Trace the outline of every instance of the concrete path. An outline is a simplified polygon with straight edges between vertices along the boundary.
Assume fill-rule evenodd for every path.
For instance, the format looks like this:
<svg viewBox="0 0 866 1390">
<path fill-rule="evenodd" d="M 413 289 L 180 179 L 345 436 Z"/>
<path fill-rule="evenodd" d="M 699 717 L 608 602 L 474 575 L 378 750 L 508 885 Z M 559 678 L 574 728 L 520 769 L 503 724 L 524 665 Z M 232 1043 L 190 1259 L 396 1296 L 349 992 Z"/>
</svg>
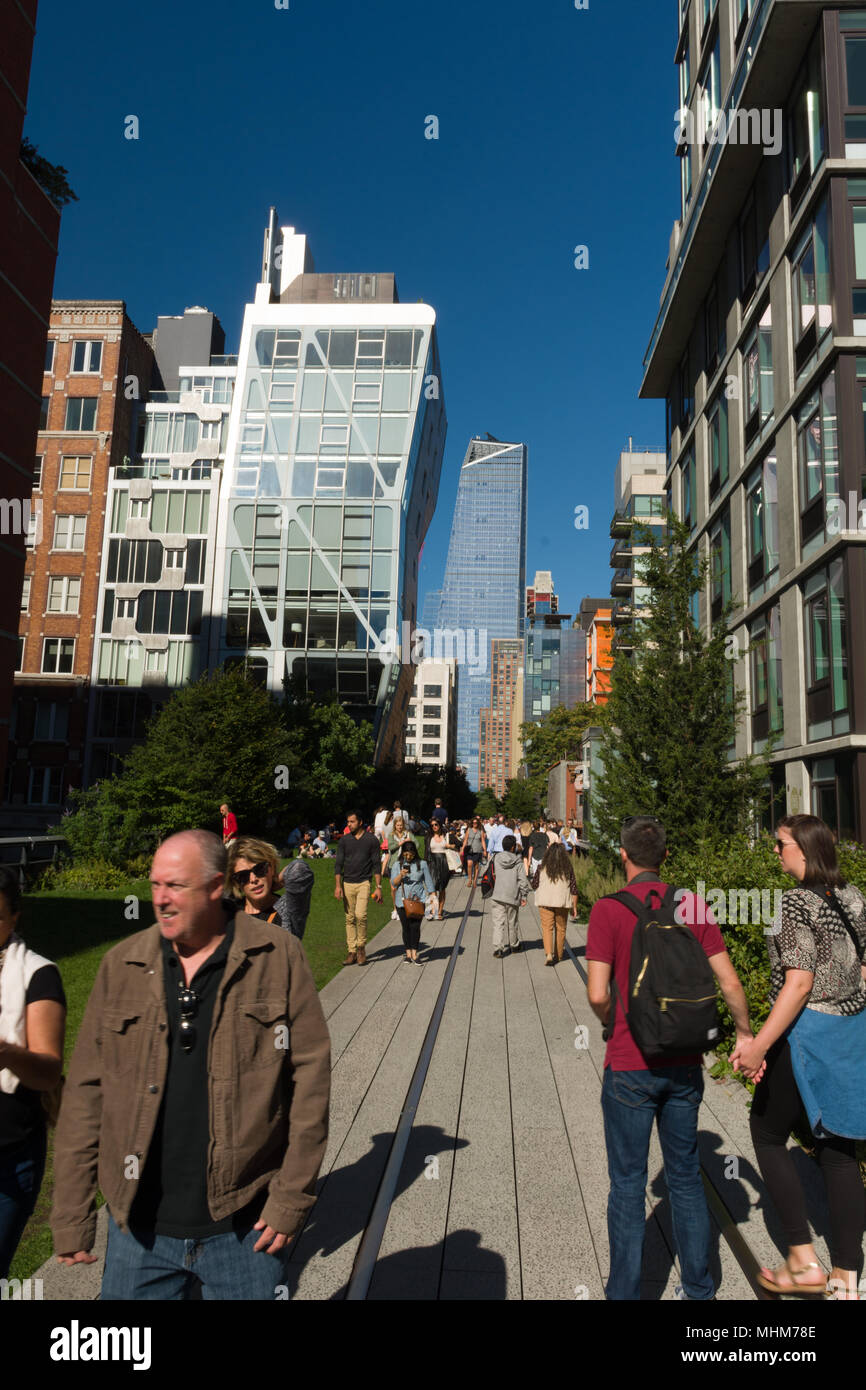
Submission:
<svg viewBox="0 0 866 1390">
<path fill-rule="evenodd" d="M 537 912 L 531 904 L 520 913 L 523 952 L 494 960 L 489 909 L 476 892 L 369 1295 L 376 1299 L 601 1299 L 608 1266 L 606 1207 L 608 1188 L 600 1100 L 604 1045 L 581 978 L 571 961 L 546 969 Z M 422 923 L 423 966 L 404 964 L 399 922 L 392 921 L 372 942 L 366 968 L 345 967 L 320 993 L 333 1045 L 331 1126 L 316 1206 L 294 1249 L 288 1286 L 291 1299 L 343 1299 L 468 895 L 463 878 L 450 885 L 446 921 Z M 767 1207 L 749 1136 L 746 1094 L 738 1084 L 714 1082 L 708 1075 L 701 1121 L 701 1161 L 760 1263 L 777 1263 L 776 1231 Z M 678 1281 L 660 1151 L 655 1136 L 650 1151 L 643 1298 L 672 1299 Z M 50 1263 L 40 1270 L 46 1298 L 95 1298 L 101 1266 L 69 1271 Z M 715 1223 L 712 1262 L 721 1300 L 753 1299 L 754 1293 Z M 813 1163 L 801 1156 L 821 1258 L 829 1269 L 823 1188 Z M 569 925 L 569 944 L 582 959 L 586 928 Z"/>
</svg>

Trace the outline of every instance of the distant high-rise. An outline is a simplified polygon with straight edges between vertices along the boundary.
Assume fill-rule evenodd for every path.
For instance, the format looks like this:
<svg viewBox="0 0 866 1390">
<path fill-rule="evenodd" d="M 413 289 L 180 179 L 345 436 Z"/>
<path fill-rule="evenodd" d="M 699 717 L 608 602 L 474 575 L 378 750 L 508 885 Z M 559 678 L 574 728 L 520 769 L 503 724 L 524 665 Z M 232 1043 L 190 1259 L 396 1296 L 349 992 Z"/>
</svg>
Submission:
<svg viewBox="0 0 866 1390">
<path fill-rule="evenodd" d="M 571 708 L 585 699 L 585 641 L 580 630 L 569 626 L 571 615 L 559 612 L 559 601 L 553 587 L 552 575 L 547 570 L 535 573 L 534 584 L 526 588 L 526 635 L 524 701 L 524 721 L 538 721 L 551 710 L 561 705 Z"/>
<path fill-rule="evenodd" d="M 490 641 L 495 638 L 523 639 L 527 500 L 527 445 L 500 441 L 489 436 L 471 439 L 461 470 L 437 624 L 441 629 L 459 634 L 456 640 L 463 648 L 463 660 L 458 657 L 457 734 L 457 760 L 466 767 L 470 786 L 479 787 L 479 711 L 490 703 Z"/>
<path fill-rule="evenodd" d="M 479 784 L 481 788 L 491 787 L 498 798 L 505 796 L 508 782 L 518 775 L 521 750 L 519 731 L 523 709 L 523 642 L 519 639 L 494 639 L 491 643 L 490 704 L 481 708 L 479 724 Z"/>
</svg>

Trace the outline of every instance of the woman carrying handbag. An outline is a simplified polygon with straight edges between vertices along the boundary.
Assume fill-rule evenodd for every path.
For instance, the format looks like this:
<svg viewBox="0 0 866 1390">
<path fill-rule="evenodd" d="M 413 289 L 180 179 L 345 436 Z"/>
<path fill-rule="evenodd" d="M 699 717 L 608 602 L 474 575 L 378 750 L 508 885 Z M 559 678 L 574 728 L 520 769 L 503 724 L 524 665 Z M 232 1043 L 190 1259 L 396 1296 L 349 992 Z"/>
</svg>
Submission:
<svg viewBox="0 0 866 1390">
<path fill-rule="evenodd" d="M 427 862 L 419 859 L 417 848 L 413 840 L 408 840 L 401 846 L 399 858 L 393 865 L 391 871 L 391 883 L 397 912 L 403 929 L 404 959 L 406 963 L 420 964 L 418 957 L 421 923 L 424 918 L 427 895 L 433 893 L 433 883 Z"/>
<path fill-rule="evenodd" d="M 780 917 L 767 937 L 771 965 L 770 1014 L 754 1040 L 738 1044 L 730 1059 L 735 1068 L 758 1081 L 749 1123 L 760 1171 L 786 1231 L 790 1254 L 778 1270 L 761 1269 L 757 1281 L 772 1292 L 856 1300 L 866 1209 L 866 1197 L 857 1162 L 855 1141 L 866 1137 L 866 901 L 858 888 L 845 883 L 839 871 L 833 834 L 823 821 L 811 815 L 796 815 L 779 821 L 775 848 L 783 869 L 802 885 L 784 892 Z M 827 1192 L 830 1221 L 829 1243 L 833 1267 L 829 1283 L 817 1260 L 811 1240 L 803 1191 L 787 1141 L 803 1106 L 806 1110 Z"/>
</svg>

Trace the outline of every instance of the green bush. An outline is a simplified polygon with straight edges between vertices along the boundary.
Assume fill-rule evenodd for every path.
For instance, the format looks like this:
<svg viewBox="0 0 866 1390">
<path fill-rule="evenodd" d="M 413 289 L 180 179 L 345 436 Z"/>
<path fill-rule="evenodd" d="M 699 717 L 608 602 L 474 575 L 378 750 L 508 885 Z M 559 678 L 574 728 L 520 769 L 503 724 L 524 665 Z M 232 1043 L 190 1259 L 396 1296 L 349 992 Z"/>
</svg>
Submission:
<svg viewBox="0 0 866 1390">
<path fill-rule="evenodd" d="M 49 866 L 41 875 L 38 882 L 38 891 L 60 891 L 83 892 L 105 890 L 114 891 L 126 886 L 130 874 L 102 859 L 89 859 L 71 863 L 67 862 Z"/>
<path fill-rule="evenodd" d="M 581 920 L 588 920 L 589 913 L 597 899 L 605 895 L 614 893 L 625 887 L 625 875 L 615 870 L 608 870 L 593 859 L 573 856 L 572 865 L 578 890 L 578 915 Z"/>
</svg>

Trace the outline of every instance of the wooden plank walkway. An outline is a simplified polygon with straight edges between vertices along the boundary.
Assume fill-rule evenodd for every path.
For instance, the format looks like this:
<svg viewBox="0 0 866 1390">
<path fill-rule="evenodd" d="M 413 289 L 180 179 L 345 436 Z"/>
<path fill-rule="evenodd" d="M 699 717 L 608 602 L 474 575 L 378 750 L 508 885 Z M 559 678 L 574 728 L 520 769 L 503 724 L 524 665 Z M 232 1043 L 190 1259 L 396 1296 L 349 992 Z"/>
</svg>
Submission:
<svg viewBox="0 0 866 1390">
<path fill-rule="evenodd" d="M 600 1099 L 604 1045 L 581 978 L 570 959 L 552 970 L 545 967 L 538 916 L 532 902 L 519 914 L 524 950 L 501 961 L 493 958 L 490 912 L 476 892 L 369 1294 L 371 1299 L 601 1299 L 608 1266 L 606 1211 L 608 1185 Z M 316 1206 L 292 1253 L 289 1292 L 292 1299 L 342 1299 L 466 903 L 468 889 L 462 877 L 450 885 L 447 920 L 422 924 L 423 966 L 404 964 L 399 922 L 393 921 L 373 939 L 366 968 L 346 967 L 324 988 L 321 997 L 333 1041 L 333 1078 L 330 1135 Z M 768 1207 L 750 1142 L 745 1092 L 737 1085 L 708 1078 L 700 1122 L 702 1162 L 760 1263 L 776 1264 L 781 1234 Z M 655 1135 L 650 1149 L 643 1298 L 672 1299 L 678 1279 L 660 1151 Z M 714 1222 L 712 1265 L 720 1300 L 754 1299 L 754 1292 Z M 71 1273 L 50 1262 L 42 1268 L 46 1298 L 97 1298 L 101 1264 Z M 816 1166 L 799 1154 L 820 1258 L 828 1268 L 826 1207 Z M 583 957 L 585 927 L 569 925 L 568 939 L 578 958 Z"/>
</svg>

